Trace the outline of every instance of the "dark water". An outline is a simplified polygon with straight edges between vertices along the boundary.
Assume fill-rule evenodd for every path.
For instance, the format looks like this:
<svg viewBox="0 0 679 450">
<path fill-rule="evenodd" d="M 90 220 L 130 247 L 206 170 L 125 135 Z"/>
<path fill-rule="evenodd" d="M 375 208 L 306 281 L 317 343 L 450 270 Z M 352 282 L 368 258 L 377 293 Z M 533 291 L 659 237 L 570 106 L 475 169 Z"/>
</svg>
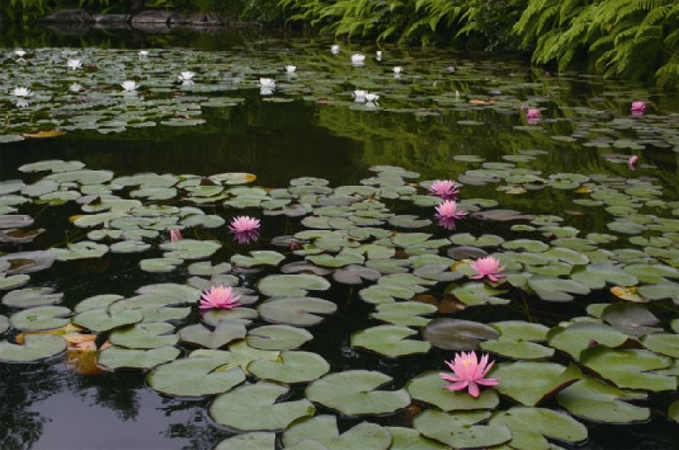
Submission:
<svg viewBox="0 0 679 450">
<path fill-rule="evenodd" d="M 584 149 L 550 139 L 550 135 L 567 134 L 573 131 L 566 122 L 553 125 L 546 134 L 527 135 L 512 131 L 519 119 L 491 111 L 466 111 L 434 117 L 385 112 L 374 114 L 299 100 L 283 104 L 264 103 L 256 92 L 248 91 L 244 105 L 226 110 L 212 109 L 205 111 L 206 126 L 172 129 L 159 127 L 104 136 L 92 131 L 77 131 L 58 138 L 2 144 L 0 148 L 0 181 L 24 176 L 17 170 L 21 165 L 47 159 L 80 160 L 92 169 L 111 169 L 118 175 L 146 172 L 208 175 L 225 172 L 251 172 L 258 176 L 257 184 L 269 187 L 287 186 L 289 179 L 304 176 L 326 177 L 333 186 L 356 183 L 370 174 L 369 167 L 375 164 L 397 165 L 422 173 L 423 179 L 451 177 L 463 171 L 453 155 L 476 154 L 496 162 L 518 147 L 547 149 L 552 151 L 535 165 L 553 170 L 622 173 L 625 167 L 609 163 L 596 148 Z M 93 376 L 78 375 L 59 358 L 36 364 L 0 365 L 0 446 L 4 449 L 210 449 L 231 433 L 211 421 L 207 414 L 208 401 L 187 401 L 164 397 L 145 386 L 144 374 L 132 370 Z M 444 352 L 435 350 L 425 357 L 405 357 L 397 361 L 354 351 L 346 341 L 351 332 L 365 327 L 369 305 L 357 300 L 352 289 L 340 287 L 327 294 L 340 305 L 338 314 L 312 330 L 316 338 L 303 349 L 320 353 L 330 362 L 333 370 L 373 367 L 394 377 L 396 387 L 431 365 L 431 361 L 444 359 Z M 264 37 L 252 30 L 224 35 L 198 34 L 183 30 L 158 36 L 126 31 L 74 32 L 66 35 L 43 29 L 32 33 L 3 30 L 2 41 L 7 50 L 16 47 L 97 45 L 124 48 L 143 48 L 151 46 L 190 46 L 204 50 L 260 45 Z M 94 263 L 66 262 L 48 273 L 35 274 L 34 282 L 66 292 L 70 303 L 100 292 L 115 291 L 127 296 L 146 280 L 129 275 L 130 258 L 114 254 Z M 679 449 L 679 427 L 656 414 L 650 423 L 615 427 L 591 424 L 587 449 Z M 606 98 L 618 112 L 627 107 L 605 94 L 614 87 L 581 81 L 566 84 L 563 96 L 573 106 L 589 105 Z M 677 156 L 665 149 L 651 149 L 644 154 L 644 162 L 655 165 L 669 192 L 677 187 Z M 559 193 L 540 192 L 516 200 L 515 207 L 539 214 L 568 208 L 567 199 Z M 565 317 L 585 314 L 586 302 L 565 305 L 535 302 L 533 313 L 550 326 Z M 483 317 L 483 322 L 522 317 L 516 309 L 483 307 L 466 311 L 459 318 Z M 67 206 L 46 212 L 42 207 L 27 206 L 27 212 L 41 214 L 41 221 L 60 221 L 78 210 Z M 569 220 L 593 230 L 604 231 L 601 218 L 572 216 Z M 59 230 L 51 230 L 32 245 L 39 249 L 58 242 L 64 237 Z M 459 232 L 502 232 L 482 224 L 462 224 Z M 389 425 L 408 425 L 411 419 L 406 412 L 384 419 Z M 185 281 L 185 273 L 150 277 L 157 281 Z M 469 127 L 456 124 L 461 119 L 482 121 L 493 126 Z M 484 65 L 496 64 L 486 55 L 466 55 Z M 665 114 L 673 112 L 666 97 L 656 97 Z M 544 115 L 563 114 L 555 102 Z M 658 397 L 654 403 L 666 410 L 670 402 Z M 280 221 L 265 218 L 266 229 L 275 227 Z M 478 195 L 492 195 L 492 188 L 478 188 Z M 347 428 L 358 421 L 345 419 L 340 425 Z M 513 68 L 526 63 L 520 59 L 513 59 Z M 657 95 L 650 89 L 640 87 L 649 96 Z M 482 83 L 475 87 L 481 94 L 485 87 Z M 499 71 L 507 57 L 496 63 Z M 0 313 L 8 314 L 7 308 L 0 306 Z"/>
</svg>

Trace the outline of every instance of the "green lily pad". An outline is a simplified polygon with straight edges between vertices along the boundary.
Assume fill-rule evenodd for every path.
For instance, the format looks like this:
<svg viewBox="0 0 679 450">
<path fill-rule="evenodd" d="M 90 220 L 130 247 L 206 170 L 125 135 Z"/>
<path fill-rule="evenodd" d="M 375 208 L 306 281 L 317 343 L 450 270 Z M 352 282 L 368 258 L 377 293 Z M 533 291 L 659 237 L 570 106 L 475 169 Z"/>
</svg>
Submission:
<svg viewBox="0 0 679 450">
<path fill-rule="evenodd" d="M 391 413 L 410 405 L 410 397 L 404 389 L 394 391 L 376 390 L 381 386 L 391 381 L 392 377 L 376 371 L 360 370 L 348 370 L 338 373 L 333 373 L 313 382 L 306 388 L 305 395 L 311 401 L 349 416 L 372 414 L 382 414 Z"/>
<path fill-rule="evenodd" d="M 574 364 L 567 367 L 558 364 L 547 362 L 539 362 L 520 361 L 516 362 L 499 363 L 496 367 L 492 377 L 499 377 L 501 381 L 496 388 L 501 394 L 505 395 L 526 406 L 534 406 L 583 377 L 579 369 Z"/>
<path fill-rule="evenodd" d="M 494 248 L 504 243 L 506 241 L 499 236 L 490 234 L 478 236 L 478 238 L 468 233 L 460 233 L 451 236 L 450 239 L 453 243 L 459 246 L 489 247 Z"/>
<path fill-rule="evenodd" d="M 345 284 L 363 284 L 365 280 L 374 281 L 380 278 L 381 275 L 379 271 L 362 266 L 362 265 L 352 264 L 339 268 L 333 272 L 333 279 L 338 282 Z"/>
<path fill-rule="evenodd" d="M 601 318 L 610 324 L 618 330 L 630 336 L 639 336 L 662 331 L 662 328 L 652 326 L 659 324 L 660 320 L 643 305 L 632 303 L 619 303 L 610 305 L 604 309 Z"/>
<path fill-rule="evenodd" d="M 144 317 L 140 311 L 136 310 L 127 310 L 123 309 L 119 310 L 111 311 L 107 308 L 92 308 L 79 313 L 71 320 L 74 324 L 88 329 L 95 332 L 100 332 L 112 330 L 121 327 L 134 324 L 142 321 Z"/>
<path fill-rule="evenodd" d="M 9 290 L 17 288 L 22 286 L 26 284 L 30 279 L 30 275 L 25 274 L 10 276 L 8 277 L 6 273 L 0 272 L 0 290 Z"/>
<path fill-rule="evenodd" d="M 5 340 L 0 341 L 0 361 L 5 362 L 23 363 L 36 361 L 54 356 L 64 351 L 67 345 L 65 340 L 59 336 L 50 334 L 26 334 L 22 346 Z"/>
<path fill-rule="evenodd" d="M 272 298 L 262 303 L 258 308 L 261 317 L 269 322 L 300 326 L 313 326 L 323 321 L 323 318 L 319 314 L 325 315 L 334 313 L 337 309 L 337 305 L 327 300 L 313 297 L 302 297 L 298 298 L 292 297 L 286 297 L 282 298 Z"/>
<path fill-rule="evenodd" d="M 163 273 L 170 272 L 174 270 L 185 261 L 183 259 L 162 257 L 164 258 L 153 258 L 141 260 L 139 265 L 142 271 L 153 273 Z"/>
<path fill-rule="evenodd" d="M 426 404 L 435 406 L 445 412 L 456 411 L 467 411 L 483 409 L 492 410 L 499 404 L 499 397 L 497 391 L 493 389 L 486 389 L 481 392 L 479 396 L 475 398 L 465 392 L 456 392 L 445 389 L 447 382 L 440 377 L 441 372 L 431 371 L 427 371 L 410 380 L 405 386 L 412 399 L 422 402 Z"/>
<path fill-rule="evenodd" d="M 111 370 L 115 370 L 123 368 L 144 369 L 151 369 L 156 366 L 175 360 L 181 354 L 180 350 L 172 346 L 169 346 L 145 350 L 121 348 L 122 347 L 111 346 L 101 351 L 98 358 L 98 365 Z"/>
<path fill-rule="evenodd" d="M 26 308 L 51 305 L 59 303 L 63 300 L 63 293 L 53 293 L 53 289 L 44 287 L 34 287 L 11 291 L 2 297 L 2 303 L 8 307 L 21 308 Z"/>
<path fill-rule="evenodd" d="M 217 241 L 185 239 L 181 239 L 173 242 L 167 242 L 160 245 L 160 249 L 166 251 L 164 257 L 172 259 L 201 259 L 208 258 L 221 248 L 221 244 Z"/>
<path fill-rule="evenodd" d="M 69 243 L 66 248 L 51 248 L 50 250 L 54 255 L 57 260 L 66 261 L 80 259 L 99 258 L 108 252 L 108 246 L 89 241 L 81 241 L 76 243 Z"/>
<path fill-rule="evenodd" d="M 424 437 L 417 431 L 411 428 L 399 427 L 385 427 L 391 434 L 393 438 L 393 443 L 389 450 L 445 450 L 450 448 Z"/>
<path fill-rule="evenodd" d="M 245 341 L 237 341 L 229 346 L 227 351 L 222 350 L 204 349 L 199 349 L 192 352 L 190 356 L 217 356 L 225 359 L 224 370 L 236 367 L 241 367 L 245 372 L 250 363 L 254 361 L 263 359 L 268 360 L 276 360 L 280 358 L 280 352 L 276 351 L 259 350 L 255 348 L 249 347 Z"/>
<path fill-rule="evenodd" d="M 512 434 L 512 439 L 509 444 L 511 448 L 520 449 L 551 450 L 552 446 L 546 438 L 553 439 L 571 444 L 577 444 L 588 438 L 588 432 L 585 426 L 568 415 L 545 408 L 519 407 L 513 407 L 506 411 L 499 412 L 491 417 L 488 425 L 503 425 L 508 427 Z"/>
<path fill-rule="evenodd" d="M 25 331 L 39 331 L 55 329 L 63 327 L 70 323 L 70 319 L 63 316 L 70 316 L 71 310 L 68 308 L 60 306 L 42 306 L 33 308 L 26 309 L 13 314 L 10 318 L 10 322 L 13 327 Z"/>
<path fill-rule="evenodd" d="M 254 348 L 265 350 L 288 350 L 297 348 L 313 338 L 313 335 L 308 331 L 304 329 L 287 325 L 267 325 L 250 330 L 246 338 L 248 345 Z"/>
<path fill-rule="evenodd" d="M 519 360 L 536 360 L 550 358 L 554 353 L 554 349 L 532 342 L 521 340 L 517 340 L 502 336 L 496 340 L 491 340 L 480 343 L 480 349 L 512 359 Z"/>
<path fill-rule="evenodd" d="M 669 356 L 679 360 L 679 335 L 667 333 L 654 333 L 643 337 L 641 340 L 645 347 L 654 352 Z"/>
<path fill-rule="evenodd" d="M 295 423 L 284 432 L 282 441 L 286 449 L 306 448 L 312 443 L 318 443 L 321 448 L 329 450 L 352 450 L 362 448 L 374 450 L 386 450 L 391 448 L 392 440 L 391 434 L 384 427 L 368 422 L 360 422 L 340 435 L 336 417 L 331 415 L 321 415 L 306 419 Z"/>
<path fill-rule="evenodd" d="M 679 401 L 674 401 L 670 406 L 668 412 L 668 417 L 672 420 L 678 423 L 679 423 Z"/>
<path fill-rule="evenodd" d="M 571 278 L 588 286 L 593 289 L 600 289 L 605 287 L 607 282 L 612 284 L 624 286 L 635 286 L 638 282 L 637 278 L 633 275 L 619 267 L 611 264 L 600 264 L 591 264 L 587 265 L 584 271 L 576 272 L 572 274 Z"/>
<path fill-rule="evenodd" d="M 562 326 L 558 326 L 551 329 L 547 336 L 547 341 L 550 346 L 567 353 L 573 357 L 576 361 L 580 359 L 581 352 L 593 344 L 601 344 L 613 348 L 620 346 L 628 340 L 628 336 L 610 326 L 596 322 L 577 322 L 571 324 L 566 327 Z"/>
<path fill-rule="evenodd" d="M 414 301 L 405 301 L 407 302 L 387 303 L 378 304 L 376 308 L 377 312 L 371 314 L 371 317 L 394 325 L 407 326 L 424 326 L 433 319 L 420 317 L 422 315 L 431 314 L 437 311 L 437 307 L 433 305 Z"/>
<path fill-rule="evenodd" d="M 261 380 L 270 380 L 288 384 L 312 381 L 317 379 L 329 372 L 330 366 L 325 359 L 315 353 L 300 351 L 283 351 L 280 355 L 280 359 L 274 360 L 256 360 L 249 364 L 247 370 Z"/>
<path fill-rule="evenodd" d="M 246 331 L 245 327 L 242 323 L 235 321 L 221 320 L 215 327 L 213 331 L 201 324 L 190 325 L 183 328 L 179 331 L 179 339 L 184 342 L 193 344 L 207 348 L 216 349 L 221 347 L 235 340 L 242 339 L 246 337 Z"/>
<path fill-rule="evenodd" d="M 236 435 L 226 439 L 217 444 L 214 450 L 276 450 L 276 434 L 271 432 L 251 432 Z"/>
<path fill-rule="evenodd" d="M 355 332 L 351 335 L 350 344 L 352 347 L 363 348 L 393 358 L 406 355 L 421 353 L 427 353 L 431 347 L 430 343 L 425 341 L 415 340 L 406 338 L 418 333 L 414 330 L 404 326 L 386 325 L 382 325 Z"/>
<path fill-rule="evenodd" d="M 481 340 L 497 339 L 499 334 L 495 329 L 487 325 L 476 322 L 464 320 L 444 318 L 437 318 L 428 323 L 422 333 L 424 338 L 430 342 L 436 347 L 451 350 L 477 350 Z"/>
<path fill-rule="evenodd" d="M 510 430 L 504 426 L 474 425 L 487 418 L 488 413 L 472 412 L 457 412 L 453 415 L 433 410 L 426 410 L 414 419 L 413 425 L 422 435 L 455 448 L 489 447 L 502 444 L 510 441 L 512 436 Z"/>
<path fill-rule="evenodd" d="M 612 381 L 617 387 L 625 389 L 649 390 L 655 392 L 677 390 L 677 377 L 661 375 L 653 371 L 670 367 L 671 359 L 643 349 L 612 349 L 599 345 L 582 352 L 581 361 L 589 368 L 608 380 Z"/>
<path fill-rule="evenodd" d="M 295 275 L 270 275 L 260 280 L 258 288 L 261 293 L 270 297 L 298 297 L 305 296 L 309 290 L 326 290 L 330 288 L 330 283 L 325 279 L 319 276 L 307 274 L 297 274 Z"/>
<path fill-rule="evenodd" d="M 175 345 L 179 339 L 178 335 L 174 333 L 175 327 L 171 324 L 164 322 L 142 322 L 111 333 L 109 339 L 114 345 L 132 349 L 149 349 Z"/>
<path fill-rule="evenodd" d="M 666 277 L 671 278 L 679 278 L 679 269 L 664 265 L 654 264 L 632 264 L 624 267 L 624 270 L 636 277 L 640 281 L 650 284 L 669 283 Z"/>
<path fill-rule="evenodd" d="M 285 256 L 275 251 L 251 251 L 249 256 L 237 255 L 231 256 L 231 263 L 238 266 L 245 267 L 252 267 L 262 265 L 276 266 L 285 259 Z"/>
<path fill-rule="evenodd" d="M 570 280 L 547 276 L 533 276 L 528 279 L 528 284 L 533 291 L 543 300 L 559 302 L 567 302 L 573 300 L 573 294 L 584 295 L 590 293 L 590 288 L 584 284 L 574 280 Z"/>
<path fill-rule="evenodd" d="M 494 289 L 486 284 L 479 282 L 469 282 L 460 287 L 454 287 L 457 285 L 451 285 L 447 290 L 454 286 L 451 292 L 459 301 L 468 306 L 487 304 L 502 305 L 507 304 L 511 301 L 497 296 L 507 293 L 507 290 L 502 290 Z"/>
<path fill-rule="evenodd" d="M 488 325 L 490 325 L 501 333 L 501 337 L 521 341 L 545 341 L 549 330 L 546 326 L 537 323 L 533 323 L 517 320 L 508 320 L 506 321 L 494 322 Z"/>
<path fill-rule="evenodd" d="M 216 355 L 209 356 L 191 356 L 187 358 L 178 359 L 168 363 L 157 366 L 147 377 L 147 382 L 152 389 L 165 394 L 183 397 L 200 397 L 227 392 L 245 380 L 245 373 L 238 367 L 225 370 L 221 368 L 229 361 Z"/>
<path fill-rule="evenodd" d="M 557 394 L 558 403 L 573 415 L 595 422 L 614 423 L 625 423 L 642 422 L 650 419 L 650 409 L 628 403 L 624 400 L 642 400 L 646 398 L 646 394 L 634 393 L 622 390 L 594 379 L 586 378 L 575 383 Z"/>
<path fill-rule="evenodd" d="M 2 315 L 0 315 L 0 334 L 1 334 L 8 330 L 10 325 L 9 320 L 6 316 Z"/>
<path fill-rule="evenodd" d="M 238 387 L 229 392 L 218 395 L 209 408 L 209 415 L 218 423 L 236 430 L 251 431 L 278 431 L 286 429 L 292 422 L 300 418 L 313 416 L 315 412 L 315 406 L 306 399 L 294 401 L 279 401 L 277 400 L 287 394 L 289 388 L 272 382 L 262 381 L 255 384 L 246 384 Z"/>
</svg>

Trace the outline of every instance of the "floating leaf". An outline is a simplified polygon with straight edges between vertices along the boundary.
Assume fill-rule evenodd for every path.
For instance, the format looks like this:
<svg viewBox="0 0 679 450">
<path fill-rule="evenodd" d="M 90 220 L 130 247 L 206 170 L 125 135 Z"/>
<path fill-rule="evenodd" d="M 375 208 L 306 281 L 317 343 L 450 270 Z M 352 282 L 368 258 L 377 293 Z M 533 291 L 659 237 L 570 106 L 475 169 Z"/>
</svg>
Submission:
<svg viewBox="0 0 679 450">
<path fill-rule="evenodd" d="M 549 396 L 567 387 L 578 379 L 582 378 L 582 374 L 576 365 L 572 365 L 567 368 L 559 364 L 544 362 L 537 362 L 520 361 L 497 364 L 492 376 L 500 379 L 500 383 L 496 388 L 501 394 L 506 395 L 523 405 L 534 406 L 540 403 Z"/>
<path fill-rule="evenodd" d="M 11 291 L 2 298 L 2 303 L 8 307 L 21 308 L 26 308 L 51 305 L 61 302 L 63 298 L 63 293 L 57 293 L 53 294 L 53 289 L 42 287 L 36 287 L 32 288 L 29 288 Z"/>
<path fill-rule="evenodd" d="M 593 289 L 602 289 L 608 283 L 626 286 L 632 286 L 638 283 L 637 278 L 619 267 L 611 264 L 591 264 L 587 265 L 584 271 L 576 272 L 572 274 L 571 278 L 584 284 Z"/>
<path fill-rule="evenodd" d="M 108 331 L 120 327 L 137 323 L 142 321 L 143 317 L 142 313 L 136 310 L 117 310 L 113 312 L 108 310 L 108 308 L 93 308 L 78 313 L 71 321 L 77 325 L 95 332 L 99 332 Z"/>
<path fill-rule="evenodd" d="M 283 445 L 287 448 L 300 448 L 305 448 L 312 443 L 318 443 L 322 448 L 330 450 L 353 450 L 361 448 L 376 450 L 386 450 L 391 448 L 392 440 L 391 434 L 384 427 L 368 422 L 360 422 L 340 435 L 337 425 L 337 417 L 330 415 L 322 415 L 298 421 L 283 433 Z"/>
<path fill-rule="evenodd" d="M 478 282 L 470 282 L 463 285 L 463 286 L 454 288 L 451 293 L 461 302 L 468 306 L 487 304 L 493 304 L 497 305 L 508 304 L 510 300 L 496 296 L 509 292 L 506 290 L 500 290 L 494 289 L 484 283 Z"/>
<path fill-rule="evenodd" d="M 99 365 L 108 369 L 113 370 L 124 368 L 149 369 L 176 359 L 181 354 L 180 350 L 172 346 L 161 347 L 147 350 L 129 349 L 112 346 L 101 351 L 98 360 Z"/>
<path fill-rule="evenodd" d="M 451 350 L 476 350 L 480 340 L 497 339 L 499 335 L 497 331 L 488 325 L 476 322 L 456 319 L 442 318 L 433 319 L 423 330 L 423 337 L 435 346 L 439 348 Z"/>
<path fill-rule="evenodd" d="M 329 372 L 330 366 L 327 361 L 317 354 L 309 352 L 297 351 L 282 351 L 279 360 L 256 360 L 249 364 L 247 370 L 261 380 L 270 380 L 288 384 L 312 381 L 317 379 Z"/>
<path fill-rule="evenodd" d="M 313 335 L 305 329 L 286 325 L 267 325 L 249 331 L 246 339 L 249 346 L 259 349 L 268 350 L 285 350 L 294 349 L 299 347 L 306 342 L 312 339 Z"/>
<path fill-rule="evenodd" d="M 139 323 L 117 331 L 112 332 L 108 339 L 115 345 L 132 349 L 145 349 L 158 348 L 173 345 L 178 342 L 179 338 L 174 332 L 175 328 L 173 325 L 165 322 L 151 322 L 147 323 Z"/>
<path fill-rule="evenodd" d="M 69 323 L 70 319 L 62 316 L 68 316 L 72 313 L 70 309 L 62 306 L 41 306 L 20 311 L 14 314 L 10 318 L 10 322 L 12 326 L 20 330 L 27 331 L 34 331 L 49 330 L 63 327 Z"/>
<path fill-rule="evenodd" d="M 552 328 L 548 334 L 547 339 L 550 346 L 563 351 L 572 356 L 575 360 L 579 360 L 581 352 L 592 345 L 601 344 L 613 348 L 617 347 L 623 344 L 628 340 L 628 336 L 610 326 L 596 322 L 577 322 L 571 324 L 566 327 L 560 326 Z"/>
<path fill-rule="evenodd" d="M 572 301 L 574 294 L 584 295 L 590 293 L 590 288 L 583 284 L 576 281 L 546 276 L 533 276 L 528 279 L 528 284 L 533 291 L 543 300 L 561 302 Z"/>
<path fill-rule="evenodd" d="M 67 346 L 66 342 L 62 337 L 50 334 L 28 334 L 24 336 L 24 341 L 22 345 L 15 344 L 5 340 L 0 341 L 0 361 L 20 363 L 30 362 L 51 357 L 64 351 Z"/>
<path fill-rule="evenodd" d="M 214 450 L 276 450 L 276 433 L 268 432 L 251 432 L 236 435 L 226 439 L 217 444 Z"/>
<path fill-rule="evenodd" d="M 213 331 L 203 325 L 199 324 L 190 325 L 179 330 L 179 339 L 183 342 L 194 344 L 207 348 L 216 349 L 221 347 L 234 340 L 245 338 L 246 334 L 245 327 L 241 322 L 223 320 L 218 322 Z"/>
<path fill-rule="evenodd" d="M 162 393 L 182 397 L 199 397 L 227 392 L 245 380 L 245 373 L 238 367 L 227 370 L 220 369 L 228 362 L 225 358 L 221 358 L 217 355 L 213 354 L 208 356 L 191 356 L 157 366 L 147 377 L 147 381 L 150 387 Z"/>
<path fill-rule="evenodd" d="M 276 266 L 285 259 L 285 256 L 275 251 L 250 251 L 250 257 L 239 255 L 235 255 L 231 257 L 231 263 L 238 266 L 247 267 L 252 267 L 260 265 L 267 265 Z"/>
<path fill-rule="evenodd" d="M 370 314 L 373 318 L 396 325 L 405 326 L 424 326 L 433 319 L 420 317 L 420 315 L 431 314 L 437 311 L 437 306 L 424 303 L 411 301 L 406 302 L 388 303 L 378 304 L 376 308 L 377 312 Z"/>
<path fill-rule="evenodd" d="M 279 431 L 285 429 L 294 421 L 300 418 L 313 416 L 316 408 L 306 399 L 282 402 L 277 400 L 288 392 L 288 388 L 271 382 L 262 381 L 255 384 L 246 384 L 238 387 L 229 392 L 217 396 L 209 408 L 209 414 L 217 423 L 237 430 L 252 431 Z"/>
<path fill-rule="evenodd" d="M 679 360 L 679 334 L 659 333 L 654 333 L 643 337 L 642 342 L 646 348 L 654 352 L 669 356 Z"/>
<path fill-rule="evenodd" d="M 465 391 L 461 392 L 451 391 L 446 389 L 447 382 L 440 377 L 441 372 L 429 371 L 419 375 L 411 380 L 406 384 L 406 388 L 412 399 L 434 406 L 446 412 L 455 411 L 466 411 L 482 409 L 493 410 L 499 403 L 499 397 L 497 391 L 493 389 L 484 389 L 478 397 L 472 397 Z"/>
<path fill-rule="evenodd" d="M 653 327 L 660 322 L 658 318 L 650 312 L 644 306 L 637 304 L 620 303 L 610 305 L 603 310 L 602 319 L 607 322 L 620 331 L 631 336 L 640 336 L 651 333 L 662 331 L 662 328 Z"/>
<path fill-rule="evenodd" d="M 384 414 L 394 412 L 407 406 L 410 402 L 410 398 L 405 390 L 387 391 L 376 389 L 392 380 L 392 378 L 380 372 L 364 370 L 348 370 L 338 373 L 333 373 L 311 383 L 306 389 L 305 394 L 308 399 L 346 415 Z"/>
<path fill-rule="evenodd" d="M 457 412 L 453 415 L 433 410 L 426 410 L 415 418 L 413 422 L 413 427 L 425 436 L 455 448 L 491 447 L 511 441 L 511 434 L 509 429 L 504 426 L 474 425 L 488 417 L 488 413 L 472 412 Z"/>
<path fill-rule="evenodd" d="M 350 344 L 353 347 L 364 348 L 392 358 L 407 355 L 428 352 L 431 347 L 429 342 L 410 339 L 405 338 L 418 333 L 414 330 L 405 326 L 385 325 L 381 325 L 356 332 L 351 335 Z"/>
<path fill-rule="evenodd" d="M 624 391 L 590 378 L 586 378 L 575 383 L 557 394 L 557 399 L 560 405 L 574 415 L 594 422 L 619 423 L 643 422 L 650 418 L 650 409 L 629 404 L 624 400 L 642 400 L 646 398 L 646 394 L 635 393 Z"/>
<path fill-rule="evenodd" d="M 330 288 L 330 283 L 325 279 L 316 275 L 306 274 L 299 274 L 295 275 L 270 275 L 260 280 L 258 287 L 259 291 L 263 294 L 272 297 L 296 297 L 305 296 L 308 290 L 326 290 Z"/>
<path fill-rule="evenodd" d="M 389 450 L 446 450 L 448 447 L 426 438 L 417 431 L 411 428 L 399 427 L 385 427 L 391 434 L 393 438 L 393 443 Z"/>
<path fill-rule="evenodd" d="M 266 301 L 259 306 L 258 310 L 262 318 L 270 322 L 301 326 L 312 326 L 319 323 L 324 319 L 317 314 L 325 315 L 334 313 L 337 308 L 336 304 L 323 299 L 313 297 L 289 298 L 273 298 Z"/>
</svg>

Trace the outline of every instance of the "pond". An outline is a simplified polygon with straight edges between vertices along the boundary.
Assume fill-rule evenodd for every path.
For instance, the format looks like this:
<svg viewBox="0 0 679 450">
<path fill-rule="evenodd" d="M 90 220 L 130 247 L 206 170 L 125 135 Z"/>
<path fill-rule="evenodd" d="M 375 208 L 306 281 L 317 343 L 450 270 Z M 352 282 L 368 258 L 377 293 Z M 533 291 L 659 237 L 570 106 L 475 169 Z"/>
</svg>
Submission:
<svg viewBox="0 0 679 450">
<path fill-rule="evenodd" d="M 676 95 L 575 73 L 556 74 L 532 69 L 522 57 L 473 54 L 451 50 L 353 44 L 244 32 L 208 34 L 135 35 L 125 31 L 62 36 L 35 29 L 35 35 L 2 36 L 0 92 L 0 375 L 0 446 L 4 449 L 269 449 L 620 448 L 679 448 L 679 109 Z M 440 373 L 453 374 L 446 362 L 470 350 L 494 363 L 476 398 L 472 389 L 449 390 Z M 239 295 L 237 308 L 198 308 L 215 286 L 219 295 Z M 480 276 L 479 261 L 489 256 L 500 262 Z"/>
</svg>

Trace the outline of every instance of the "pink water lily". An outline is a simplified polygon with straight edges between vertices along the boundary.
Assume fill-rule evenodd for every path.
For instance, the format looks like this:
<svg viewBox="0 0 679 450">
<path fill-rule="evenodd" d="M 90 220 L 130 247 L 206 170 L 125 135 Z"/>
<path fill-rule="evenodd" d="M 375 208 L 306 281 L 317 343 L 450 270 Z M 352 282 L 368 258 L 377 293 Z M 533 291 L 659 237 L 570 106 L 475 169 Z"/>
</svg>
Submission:
<svg viewBox="0 0 679 450">
<path fill-rule="evenodd" d="M 170 241 L 173 242 L 177 241 L 182 240 L 182 235 L 180 230 L 178 229 L 171 229 L 169 233 L 170 237 Z"/>
<path fill-rule="evenodd" d="M 436 217 L 440 219 L 459 219 L 465 217 L 467 214 L 467 212 L 462 210 L 458 210 L 456 201 L 452 200 L 445 200 L 435 207 Z"/>
<path fill-rule="evenodd" d="M 236 241 L 242 244 L 246 244 L 252 241 L 256 241 L 259 237 L 260 220 L 249 216 L 239 216 L 232 219 L 232 220 L 229 226 L 229 231 L 233 233 Z"/>
<path fill-rule="evenodd" d="M 442 372 L 440 374 L 440 378 L 453 383 L 445 386 L 446 390 L 457 391 L 467 389 L 469 394 L 475 398 L 479 396 L 480 392 L 479 385 L 486 386 L 493 386 L 499 384 L 499 378 L 485 378 L 487 374 L 493 366 L 494 362 L 488 362 L 488 354 L 483 354 L 479 362 L 475 352 L 472 351 L 468 353 L 456 353 L 454 361 L 445 361 L 448 366 L 453 372 L 453 374 Z"/>
<path fill-rule="evenodd" d="M 638 161 L 639 157 L 636 155 L 632 155 L 627 161 L 627 165 L 630 171 L 635 171 L 637 170 L 637 166 L 636 165 Z"/>
<path fill-rule="evenodd" d="M 433 195 L 437 196 L 445 200 L 455 199 L 459 193 L 459 185 L 455 181 L 451 180 L 436 180 L 431 184 L 429 188 L 429 192 Z"/>
<path fill-rule="evenodd" d="M 238 301 L 240 296 L 233 293 L 232 287 L 214 286 L 202 293 L 199 305 L 200 310 L 219 309 L 225 309 L 230 310 L 242 305 Z"/>
<path fill-rule="evenodd" d="M 632 115 L 636 115 L 639 116 L 644 114 L 646 109 L 646 105 L 645 102 L 641 101 L 634 101 L 631 106 L 630 110 L 631 110 Z"/>
<path fill-rule="evenodd" d="M 477 260 L 470 263 L 470 267 L 475 270 L 477 274 L 469 278 L 474 279 L 481 279 L 485 277 L 494 282 L 506 276 L 498 274 L 506 268 L 505 266 L 500 266 L 500 261 L 492 256 L 488 256 Z"/>
</svg>

